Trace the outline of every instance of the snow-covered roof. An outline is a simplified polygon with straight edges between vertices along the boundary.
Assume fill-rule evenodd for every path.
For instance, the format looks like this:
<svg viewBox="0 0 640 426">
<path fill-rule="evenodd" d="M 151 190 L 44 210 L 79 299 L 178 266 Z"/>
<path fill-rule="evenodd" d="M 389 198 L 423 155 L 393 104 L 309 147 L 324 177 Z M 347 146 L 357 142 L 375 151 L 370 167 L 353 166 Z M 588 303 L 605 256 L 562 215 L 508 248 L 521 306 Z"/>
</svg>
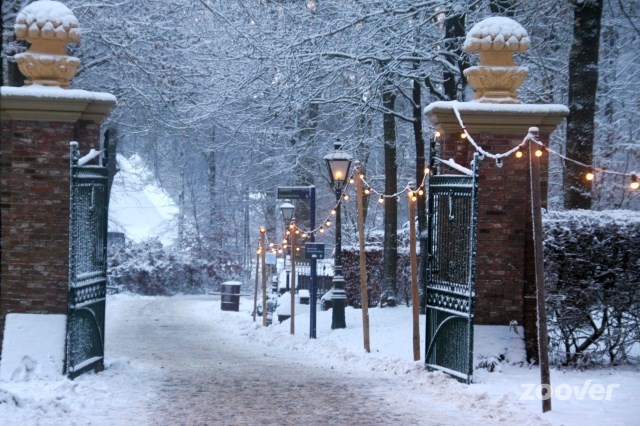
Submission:
<svg viewBox="0 0 640 426">
<path fill-rule="evenodd" d="M 171 244 L 176 236 L 176 228 L 175 219 L 178 213 L 178 208 L 171 198 L 158 186 L 152 174 L 145 166 L 141 158 L 135 155 L 128 159 L 117 154 L 117 162 L 120 170 L 114 177 L 109 206 L 109 230 L 113 232 L 124 232 L 127 238 L 139 242 L 149 238 L 158 237 L 163 244 Z"/>
</svg>

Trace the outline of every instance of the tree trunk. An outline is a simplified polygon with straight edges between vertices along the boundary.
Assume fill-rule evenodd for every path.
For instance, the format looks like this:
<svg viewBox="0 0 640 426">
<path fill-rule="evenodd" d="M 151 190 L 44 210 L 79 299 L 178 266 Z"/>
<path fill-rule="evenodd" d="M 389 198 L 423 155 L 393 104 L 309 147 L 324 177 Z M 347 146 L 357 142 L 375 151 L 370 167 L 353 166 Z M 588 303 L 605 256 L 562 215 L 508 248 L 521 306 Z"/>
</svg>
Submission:
<svg viewBox="0 0 640 426">
<path fill-rule="evenodd" d="M 397 161 L 396 138 L 396 126 L 395 117 L 393 113 L 395 105 L 396 94 L 392 91 L 391 85 L 387 86 L 382 94 L 383 100 L 383 105 L 386 111 L 383 116 L 385 179 L 385 195 L 395 194 L 397 190 Z M 397 279 L 397 199 L 394 197 L 385 198 L 384 213 L 384 271 L 383 286 L 384 292 L 390 292 L 396 300 L 398 296 Z"/>
<path fill-rule="evenodd" d="M 295 185 L 306 186 L 314 185 L 315 180 L 312 172 L 316 159 L 311 157 L 309 153 L 314 151 L 310 149 L 315 143 L 318 123 L 319 109 L 319 104 L 312 102 L 307 107 L 305 114 L 298 122 L 299 124 L 297 143 L 300 154 L 299 161 L 294 169 L 295 179 Z M 310 207 L 308 201 L 303 202 L 297 202 L 295 214 L 297 223 L 301 224 L 302 227 L 308 227 L 310 222 Z"/>
<path fill-rule="evenodd" d="M 490 0 L 489 7 L 492 13 L 493 14 L 497 14 L 502 16 L 511 17 L 515 17 L 515 11 L 517 3 L 517 0 Z"/>
<path fill-rule="evenodd" d="M 461 49 L 465 35 L 465 23 L 466 15 L 463 13 L 455 13 L 452 9 L 445 20 L 445 49 L 450 54 L 446 56 L 446 60 L 459 69 L 459 73 L 455 73 L 446 68 L 443 74 L 444 82 L 444 94 L 450 100 L 463 100 L 464 90 L 466 82 L 463 71 L 470 66 Z"/>
<path fill-rule="evenodd" d="M 108 198 L 110 201 L 110 196 L 113 183 L 115 176 L 119 170 L 117 167 L 117 162 L 116 158 L 118 139 L 118 130 L 116 126 L 112 125 L 106 130 L 104 138 L 104 147 L 108 155 L 107 170 L 108 168 Z"/>
<path fill-rule="evenodd" d="M 603 0 L 588 0 L 584 1 L 574 1 L 574 15 L 573 40 L 569 57 L 569 88 L 568 92 L 569 114 L 567 118 L 566 153 L 568 157 L 586 164 L 592 163 L 595 128 L 596 96 L 598 80 L 598 67 L 601 20 L 603 4 Z M 588 170 L 567 161 L 564 173 L 564 206 L 568 209 L 591 209 L 591 182 L 583 178 L 584 173 Z"/>
<path fill-rule="evenodd" d="M 217 234 L 218 233 L 216 216 L 216 153 L 213 149 L 203 152 L 207 177 L 207 191 L 209 198 L 209 233 L 214 239 L 218 237 Z"/>
<path fill-rule="evenodd" d="M 415 179 L 417 187 L 421 184 L 424 178 L 425 162 L 425 144 L 423 131 L 422 110 L 422 89 L 418 79 L 414 79 L 412 95 L 413 101 L 413 126 L 416 156 L 416 164 Z M 420 248 L 418 262 L 418 285 L 420 286 L 425 282 L 427 265 L 427 241 L 426 228 L 427 224 L 426 219 L 426 191 L 424 196 L 418 196 L 417 202 L 418 232 L 418 239 Z"/>
<path fill-rule="evenodd" d="M 362 141 L 357 150 L 355 157 L 359 159 L 361 164 L 360 170 L 366 175 L 367 173 L 367 167 L 370 154 L 370 146 L 366 141 L 371 138 L 372 128 L 372 117 L 365 115 L 361 115 L 358 121 L 358 131 L 361 136 L 362 134 Z M 368 195 L 364 195 L 363 200 L 363 206 L 362 219 L 365 224 L 368 216 L 369 202 L 371 197 Z"/>
</svg>

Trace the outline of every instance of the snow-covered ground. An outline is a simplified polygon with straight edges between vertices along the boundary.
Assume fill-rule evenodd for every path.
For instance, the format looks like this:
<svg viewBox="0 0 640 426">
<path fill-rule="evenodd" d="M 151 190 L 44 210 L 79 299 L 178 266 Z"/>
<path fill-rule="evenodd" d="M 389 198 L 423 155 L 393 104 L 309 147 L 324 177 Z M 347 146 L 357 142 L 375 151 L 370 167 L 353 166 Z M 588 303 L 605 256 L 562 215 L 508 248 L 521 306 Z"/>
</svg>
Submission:
<svg viewBox="0 0 640 426">
<path fill-rule="evenodd" d="M 433 407 L 425 404 L 415 416 L 428 424 L 457 424 L 459 418 L 469 414 L 470 424 L 489 424 L 636 425 L 640 414 L 640 369 L 632 367 L 586 371 L 552 370 L 552 384 L 554 388 L 553 411 L 541 414 L 541 403 L 529 389 L 539 383 L 539 369 L 522 364 L 522 346 L 517 334 L 506 327 L 479 327 L 476 331 L 476 358 L 504 355 L 506 360 L 498 365 L 497 371 L 476 370 L 474 385 L 464 385 L 440 373 L 427 372 L 423 367 L 423 361 L 414 362 L 412 354 L 411 310 L 407 308 L 370 309 L 371 353 L 363 351 L 361 310 L 346 308 L 347 329 L 331 331 L 331 311 L 318 312 L 317 339 L 309 340 L 309 314 L 307 305 L 296 305 L 296 336 L 290 335 L 288 322 L 265 327 L 253 322 L 250 313 L 253 301 L 251 297 L 241 298 L 240 313 L 220 311 L 220 301 L 212 296 L 179 296 L 171 298 L 153 298 L 121 294 L 109 297 L 107 311 L 106 370 L 98 374 L 86 374 L 73 381 L 60 377 L 19 376 L 23 381 L 0 381 L 0 425 L 103 424 L 161 424 L 150 409 L 162 394 L 160 384 L 171 378 L 176 364 L 191 361 L 182 358 L 153 369 L 154 363 L 177 344 L 169 339 L 159 347 L 148 348 L 145 329 L 132 328 L 144 313 L 156 326 L 154 332 L 159 335 L 179 325 L 193 335 L 184 337 L 203 344 L 184 350 L 216 359 L 215 345 L 204 345 L 214 337 L 206 332 L 208 325 L 225 334 L 225 350 L 237 349 L 263 357 L 268 353 L 313 366 L 322 371 L 329 371 L 347 380 L 368 375 L 402 387 L 398 394 L 390 395 L 402 407 L 408 407 L 407 401 L 420 397 L 436 403 L 452 413 L 450 419 L 435 413 Z M 157 356 L 138 357 L 146 349 Z M 128 310 L 130 306 L 141 306 L 138 311 Z M 235 423 L 228 418 L 225 424 Z M 235 424 L 246 424 L 246 419 Z"/>
</svg>

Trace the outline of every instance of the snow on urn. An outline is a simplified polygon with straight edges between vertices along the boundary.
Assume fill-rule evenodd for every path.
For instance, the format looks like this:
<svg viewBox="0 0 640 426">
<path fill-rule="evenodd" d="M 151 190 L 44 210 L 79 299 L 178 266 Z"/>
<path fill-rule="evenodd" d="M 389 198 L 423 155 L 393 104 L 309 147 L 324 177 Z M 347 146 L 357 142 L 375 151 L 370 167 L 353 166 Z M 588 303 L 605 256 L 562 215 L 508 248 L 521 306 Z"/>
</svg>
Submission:
<svg viewBox="0 0 640 426">
<path fill-rule="evenodd" d="M 513 59 L 513 54 L 525 52 L 529 48 L 530 40 L 526 31 L 519 23 L 509 18 L 501 17 L 492 17 L 475 24 L 467 35 L 463 47 L 464 51 L 468 53 L 478 53 L 480 57 L 479 65 L 465 69 L 464 74 L 475 92 L 474 99 L 479 102 L 488 103 L 521 103 L 517 98 L 516 89 L 520 87 L 528 73 L 528 68 L 517 65 Z"/>
<path fill-rule="evenodd" d="M 79 43 L 80 35 L 78 22 L 72 11 L 65 5 L 56 1 L 40 0 L 30 4 L 20 11 L 17 16 L 14 28 L 18 39 L 29 41 L 31 44 L 27 52 L 16 54 L 15 59 L 22 74 L 26 76 L 25 85 L 37 84 L 67 88 L 70 86 L 69 82 L 75 75 L 80 62 L 78 58 L 67 56 L 65 48 L 68 43 Z"/>
</svg>

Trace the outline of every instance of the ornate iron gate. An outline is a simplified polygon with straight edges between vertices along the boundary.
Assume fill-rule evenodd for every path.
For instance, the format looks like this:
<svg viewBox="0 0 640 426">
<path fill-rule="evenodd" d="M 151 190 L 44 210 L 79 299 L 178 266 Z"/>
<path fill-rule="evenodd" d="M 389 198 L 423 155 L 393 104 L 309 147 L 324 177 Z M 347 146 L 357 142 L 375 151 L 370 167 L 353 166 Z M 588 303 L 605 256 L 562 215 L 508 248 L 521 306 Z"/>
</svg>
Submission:
<svg viewBox="0 0 640 426">
<path fill-rule="evenodd" d="M 78 143 L 71 142 L 71 184 L 69 270 L 69 288 L 68 301 L 69 305 L 66 353 L 66 373 L 72 379 L 88 370 L 99 370 L 103 369 L 106 278 L 106 258 L 108 169 L 102 166 L 89 166 L 79 165 Z"/>
<path fill-rule="evenodd" d="M 429 183 L 428 238 L 428 264 L 426 288 L 426 350 L 425 363 L 428 368 L 440 370 L 468 383 L 472 381 L 473 363 L 473 326 L 476 266 L 478 163 L 477 158 L 472 175 L 438 175 L 432 176 Z"/>
</svg>

